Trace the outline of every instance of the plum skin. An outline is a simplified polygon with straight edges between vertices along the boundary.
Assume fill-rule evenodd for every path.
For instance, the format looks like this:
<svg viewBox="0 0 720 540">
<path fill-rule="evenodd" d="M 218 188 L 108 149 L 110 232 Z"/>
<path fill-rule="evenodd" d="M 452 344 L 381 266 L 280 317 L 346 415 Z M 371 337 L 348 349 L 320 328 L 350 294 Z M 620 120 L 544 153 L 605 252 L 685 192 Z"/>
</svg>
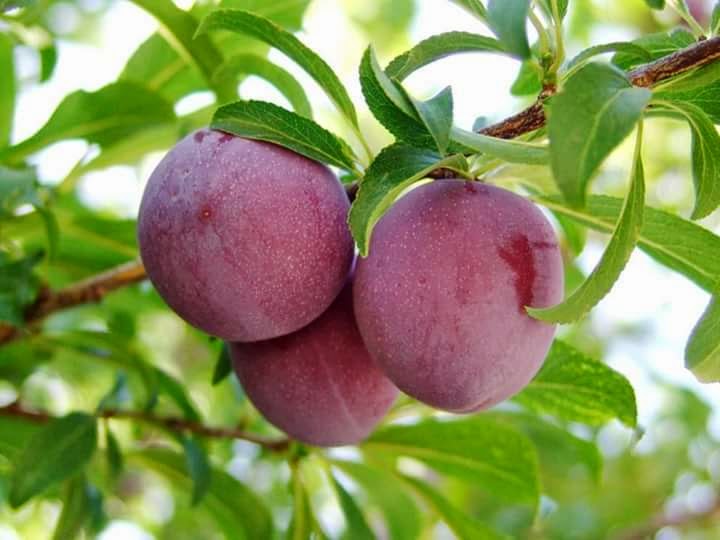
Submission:
<svg viewBox="0 0 720 540">
<path fill-rule="evenodd" d="M 179 142 L 163 159 L 150 177 L 140 207 L 138 225 L 138 239 L 141 256 L 149 277 L 160 295 L 177 314 L 192 325 L 212 335 L 231 341 L 255 341 L 288 334 L 310 323 L 332 303 L 346 280 L 353 257 L 353 243 L 346 222 L 349 201 L 340 183 L 327 167 L 274 144 L 240 138 L 222 132 L 204 129 L 193 132 Z"/>
<path fill-rule="evenodd" d="M 356 325 L 353 311 L 351 285 L 348 284 L 327 311 L 310 325 L 290 335 L 260 342 L 230 344 L 235 372 L 250 400 L 268 421 L 297 440 L 316 446 L 339 446 L 357 443 L 367 437 L 391 406 L 399 392 L 373 361 L 363 343 Z"/>
<path fill-rule="evenodd" d="M 563 292 L 563 263 L 554 230 L 539 209 L 524 198 L 503 189 L 475 182 L 439 180 L 412 190 L 392 206 L 373 230 L 368 258 L 358 261 L 354 291 L 355 309 L 359 330 L 372 356 L 400 390 L 429 405 L 455 413 L 486 409 L 520 391 L 538 371 L 554 338 L 555 326 L 532 319 L 525 311 L 525 306 L 546 307 L 560 302 Z"/>
</svg>

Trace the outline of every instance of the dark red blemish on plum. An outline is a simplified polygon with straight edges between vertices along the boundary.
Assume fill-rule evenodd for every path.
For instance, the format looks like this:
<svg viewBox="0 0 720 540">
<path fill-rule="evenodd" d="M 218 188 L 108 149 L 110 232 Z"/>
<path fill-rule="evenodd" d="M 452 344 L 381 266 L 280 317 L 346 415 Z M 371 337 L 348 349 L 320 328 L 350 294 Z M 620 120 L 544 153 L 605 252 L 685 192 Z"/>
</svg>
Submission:
<svg viewBox="0 0 720 540">
<path fill-rule="evenodd" d="M 537 274 L 535 266 L 535 261 L 533 249 L 536 247 L 535 243 L 531 244 L 527 236 L 523 234 L 515 234 L 506 245 L 499 248 L 498 252 L 501 258 L 507 263 L 514 275 L 514 282 L 519 304 L 519 309 L 521 313 L 525 313 L 525 306 L 531 306 L 533 302 L 533 291 Z"/>
<path fill-rule="evenodd" d="M 208 132 L 200 130 L 200 131 L 195 132 L 194 136 L 193 137 L 194 141 L 198 143 L 202 143 L 205 137 L 207 136 Z"/>
<path fill-rule="evenodd" d="M 220 137 L 218 141 L 221 145 L 222 144 L 226 143 L 230 141 L 235 137 L 227 133 L 223 132 Z"/>
<path fill-rule="evenodd" d="M 478 191 L 476 186 L 475 186 L 474 182 L 465 182 L 464 185 L 464 190 L 469 193 L 475 194 Z"/>
</svg>

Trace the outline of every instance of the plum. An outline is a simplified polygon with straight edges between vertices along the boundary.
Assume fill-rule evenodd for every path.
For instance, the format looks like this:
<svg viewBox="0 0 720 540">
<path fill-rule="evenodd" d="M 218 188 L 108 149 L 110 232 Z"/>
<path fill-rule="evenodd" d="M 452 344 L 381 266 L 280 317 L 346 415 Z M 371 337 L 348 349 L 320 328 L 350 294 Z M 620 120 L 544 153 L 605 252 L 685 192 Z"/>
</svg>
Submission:
<svg viewBox="0 0 720 540">
<path fill-rule="evenodd" d="M 260 342 L 230 344 L 235 372 L 250 400 L 267 420 L 299 441 L 318 446 L 337 446 L 357 443 L 366 437 L 385 414 L 396 398 L 398 391 L 372 360 L 360 337 L 353 314 L 351 285 L 349 283 L 328 310 L 308 326 L 290 335 Z"/>
<path fill-rule="evenodd" d="M 232 341 L 251 341 L 267 339 L 290 333 L 310 323 L 330 305 L 345 284 L 354 253 L 353 243 L 346 222 L 349 201 L 340 183 L 327 167 L 274 144 L 246 139 L 218 131 L 202 129 L 188 135 L 167 154 L 150 177 L 139 211 L 138 235 L 141 257 L 150 279 L 161 296 L 174 311 L 192 325 L 210 334 Z"/>
<path fill-rule="evenodd" d="M 554 230 L 539 209 L 524 198 L 502 189 L 477 182 L 441 180 L 416 188 L 395 203 L 375 227 L 368 257 L 359 261 L 354 289 L 354 303 L 359 330 L 372 356 L 400 390 L 429 405 L 453 412 L 466 412 L 488 408 L 521 390 L 539 369 L 553 339 L 555 326 L 530 318 L 524 306 L 547 307 L 560 301 L 563 293 L 563 265 Z"/>
</svg>

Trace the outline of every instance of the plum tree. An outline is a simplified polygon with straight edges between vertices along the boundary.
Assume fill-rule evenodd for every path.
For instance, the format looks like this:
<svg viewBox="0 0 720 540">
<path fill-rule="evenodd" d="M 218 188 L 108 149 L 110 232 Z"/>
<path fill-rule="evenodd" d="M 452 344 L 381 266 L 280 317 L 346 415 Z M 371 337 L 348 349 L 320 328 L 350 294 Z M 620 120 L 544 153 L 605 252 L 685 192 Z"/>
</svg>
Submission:
<svg viewBox="0 0 720 540">
<path fill-rule="evenodd" d="M 310 325 L 290 335 L 260 342 L 231 344 L 231 351 L 235 370 L 244 389 L 252 402 L 267 420 L 296 439 L 311 444 L 321 446 L 335 446 L 356 443 L 365 438 L 385 414 L 396 398 L 398 391 L 373 361 L 363 343 L 355 322 L 352 304 L 352 289 L 349 283 L 328 310 Z"/>
<path fill-rule="evenodd" d="M 327 167 L 276 145 L 237 137 L 219 131 L 199 130 L 182 139 L 165 157 L 152 174 L 143 197 L 139 214 L 138 237 L 142 259 L 150 279 L 169 306 L 189 323 L 213 335 L 232 341 L 250 341 L 267 339 L 290 333 L 310 323 L 332 303 L 346 280 L 353 257 L 353 244 L 346 222 L 349 201 L 339 182 Z"/>
<path fill-rule="evenodd" d="M 419 187 L 400 199 L 377 224 L 371 240 L 369 255 L 358 263 L 354 293 L 357 322 L 367 348 L 392 381 L 404 392 L 432 406 L 456 412 L 479 411 L 505 399 L 525 386 L 539 369 L 554 335 L 554 326 L 534 320 L 525 312 L 525 306 L 546 307 L 561 300 L 563 285 L 562 260 L 553 229 L 539 209 L 524 198 L 497 187 L 458 180 L 441 180 Z"/>
</svg>

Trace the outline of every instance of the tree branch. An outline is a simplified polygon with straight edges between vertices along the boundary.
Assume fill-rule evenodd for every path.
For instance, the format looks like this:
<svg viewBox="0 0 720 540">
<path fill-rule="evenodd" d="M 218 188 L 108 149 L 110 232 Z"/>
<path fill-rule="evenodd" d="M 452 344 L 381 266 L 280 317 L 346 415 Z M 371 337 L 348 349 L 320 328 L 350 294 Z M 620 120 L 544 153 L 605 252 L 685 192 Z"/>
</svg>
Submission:
<svg viewBox="0 0 720 540">
<path fill-rule="evenodd" d="M 99 302 L 107 294 L 112 291 L 144 280 L 146 276 L 142 263 L 138 261 L 132 261 L 86 279 L 54 292 L 45 289 L 41 291 L 36 301 L 25 311 L 25 321 L 28 328 L 24 329 L 17 328 L 7 324 L 0 324 L 0 345 L 7 343 L 22 336 L 28 330 L 52 313 L 72 307 L 88 303 Z"/>
<path fill-rule="evenodd" d="M 627 76 L 633 85 L 639 87 L 650 87 L 660 82 L 676 76 L 687 71 L 704 66 L 720 58 L 720 36 L 693 44 L 686 48 L 648 64 L 639 67 L 629 72 Z M 546 120 L 544 112 L 543 103 L 552 92 L 544 92 L 534 104 L 517 114 L 500 122 L 487 127 L 478 132 L 498 138 L 511 139 L 536 130 L 545 125 Z"/>
<path fill-rule="evenodd" d="M 50 314 L 64 309 L 91 302 L 99 302 L 108 292 L 143 280 L 147 277 L 141 263 L 137 261 L 128 263 L 55 292 L 44 291 L 32 306 L 27 310 L 25 319 L 27 326 L 31 328 Z M 694 44 L 684 49 L 628 72 L 631 83 L 638 87 L 649 87 L 690 70 L 704 66 L 720 58 L 720 37 L 714 37 Z M 555 88 L 546 88 L 535 103 L 526 109 L 500 122 L 482 129 L 480 133 L 497 138 L 510 139 L 537 130 L 545 125 L 544 101 L 555 92 Z M 23 335 L 23 330 L 6 324 L 0 324 L 0 345 L 7 343 Z M 357 190 L 357 182 L 346 187 L 349 197 L 353 200 Z M 445 171 L 436 171 L 435 176 L 444 177 Z"/>
<path fill-rule="evenodd" d="M 176 417 L 162 417 L 139 411 L 111 410 L 104 410 L 97 414 L 97 418 L 114 419 L 123 419 L 134 420 L 154 425 L 178 433 L 188 432 L 205 437 L 221 439 L 239 439 L 257 444 L 269 450 L 279 452 L 286 450 L 290 443 L 290 439 L 284 438 L 270 438 L 233 428 L 210 427 L 200 423 Z M 9 405 L 0 408 L 0 416 L 6 416 L 20 418 L 34 423 L 43 424 L 52 421 L 55 417 L 46 413 L 28 410 L 22 407 L 17 401 Z"/>
</svg>

